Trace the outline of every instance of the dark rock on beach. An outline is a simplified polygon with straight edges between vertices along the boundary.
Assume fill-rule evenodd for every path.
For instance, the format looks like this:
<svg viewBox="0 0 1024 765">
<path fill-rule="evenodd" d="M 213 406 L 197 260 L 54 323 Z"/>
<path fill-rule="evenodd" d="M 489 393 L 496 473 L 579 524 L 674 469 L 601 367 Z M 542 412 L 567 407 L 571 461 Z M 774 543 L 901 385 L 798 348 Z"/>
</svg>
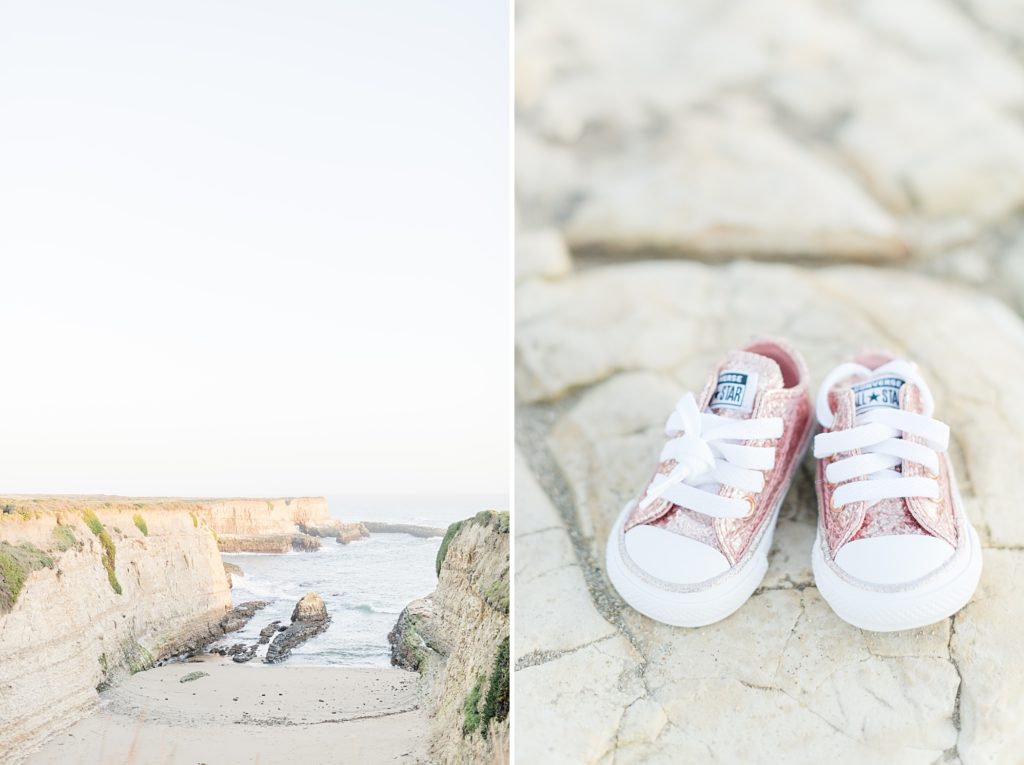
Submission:
<svg viewBox="0 0 1024 765">
<path fill-rule="evenodd" d="M 237 606 L 228 611 L 220 621 L 220 626 L 225 634 L 242 629 L 255 614 L 255 612 L 264 608 L 269 604 L 265 601 L 248 601 Z"/>
<path fill-rule="evenodd" d="M 269 642 L 276 632 L 285 630 L 287 628 L 282 626 L 281 625 L 280 621 L 273 621 L 261 630 L 259 640 L 259 644 L 265 644 Z"/>
<path fill-rule="evenodd" d="M 186 631 L 167 652 L 164 658 L 156 662 L 157 666 L 184 660 L 203 652 L 209 645 L 229 633 L 242 629 L 257 611 L 269 605 L 264 601 L 247 601 L 227 611 L 216 624 L 205 626 L 201 629 Z"/>
<path fill-rule="evenodd" d="M 215 649 L 215 653 L 225 657 L 231 657 L 236 663 L 244 663 L 254 658 L 256 652 L 258 648 L 258 644 L 251 644 L 235 643 L 228 647 L 222 647 Z"/>
<path fill-rule="evenodd" d="M 249 661 L 254 658 L 259 644 L 242 645 L 240 644 L 232 647 L 240 649 L 232 653 L 232 660 L 237 663 L 244 663 Z"/>
<path fill-rule="evenodd" d="M 330 618 L 321 597 L 315 593 L 308 593 L 297 604 L 293 612 L 291 625 L 276 635 L 270 644 L 264 662 L 275 663 L 285 660 L 293 649 L 327 629 L 330 623 Z"/>
</svg>

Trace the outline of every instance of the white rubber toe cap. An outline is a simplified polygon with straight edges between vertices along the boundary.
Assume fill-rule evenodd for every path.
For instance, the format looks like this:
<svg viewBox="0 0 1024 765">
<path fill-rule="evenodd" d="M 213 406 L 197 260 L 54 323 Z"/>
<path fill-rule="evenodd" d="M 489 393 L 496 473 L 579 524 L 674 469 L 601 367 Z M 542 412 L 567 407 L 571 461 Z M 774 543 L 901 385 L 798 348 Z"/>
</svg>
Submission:
<svg viewBox="0 0 1024 765">
<path fill-rule="evenodd" d="M 728 561 L 722 553 L 709 546 L 695 540 L 649 525 L 640 525 L 625 533 L 625 546 L 628 557 L 648 574 L 663 581 L 675 584 L 698 584 L 728 571 L 730 567 Z"/>
<path fill-rule="evenodd" d="M 885 585 L 907 583 L 918 579 L 941 567 L 954 553 L 954 548 L 945 541 L 935 537 L 916 534 L 886 536 L 862 539 L 848 543 L 841 548 L 835 558 L 836 565 L 852 577 L 867 583 Z"/>
</svg>

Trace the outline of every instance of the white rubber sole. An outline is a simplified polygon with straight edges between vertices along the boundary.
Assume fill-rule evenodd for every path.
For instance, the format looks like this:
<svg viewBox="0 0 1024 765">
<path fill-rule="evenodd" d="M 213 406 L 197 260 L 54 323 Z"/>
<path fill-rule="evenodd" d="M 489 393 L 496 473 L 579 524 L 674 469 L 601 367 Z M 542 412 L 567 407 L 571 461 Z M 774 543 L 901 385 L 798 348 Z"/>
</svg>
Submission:
<svg viewBox="0 0 1024 765">
<path fill-rule="evenodd" d="M 812 567 L 817 589 L 836 614 L 845 621 L 864 630 L 879 632 L 889 632 L 920 628 L 943 620 L 953 615 L 969 602 L 978 585 L 982 568 L 982 552 L 977 534 L 969 522 L 963 522 L 967 537 L 947 567 L 924 579 L 919 585 L 896 589 L 884 590 L 866 585 L 861 586 L 836 572 L 825 560 L 820 533 L 816 538 L 812 555 Z"/>
<path fill-rule="evenodd" d="M 621 529 L 633 506 L 632 502 L 624 508 L 610 534 L 606 548 L 606 568 L 610 581 L 623 600 L 640 613 L 659 622 L 678 627 L 701 627 L 720 621 L 736 611 L 747 601 L 763 580 L 768 568 L 767 556 L 771 545 L 782 497 L 767 522 L 767 526 L 752 553 L 748 553 L 743 564 L 731 569 L 705 588 L 695 591 L 680 590 L 669 583 L 654 584 L 653 577 L 642 577 L 630 569 L 623 557 L 620 547 Z"/>
</svg>

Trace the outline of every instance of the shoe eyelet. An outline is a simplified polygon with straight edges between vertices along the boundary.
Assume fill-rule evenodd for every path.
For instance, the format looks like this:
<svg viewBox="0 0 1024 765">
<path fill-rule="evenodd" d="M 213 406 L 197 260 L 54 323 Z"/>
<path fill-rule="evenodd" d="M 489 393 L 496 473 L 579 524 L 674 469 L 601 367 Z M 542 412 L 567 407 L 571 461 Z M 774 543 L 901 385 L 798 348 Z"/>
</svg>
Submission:
<svg viewBox="0 0 1024 765">
<path fill-rule="evenodd" d="M 754 497 L 751 495 L 745 495 L 744 498 L 748 506 L 748 511 L 745 517 L 749 517 L 753 515 L 755 508 L 756 503 Z"/>
</svg>

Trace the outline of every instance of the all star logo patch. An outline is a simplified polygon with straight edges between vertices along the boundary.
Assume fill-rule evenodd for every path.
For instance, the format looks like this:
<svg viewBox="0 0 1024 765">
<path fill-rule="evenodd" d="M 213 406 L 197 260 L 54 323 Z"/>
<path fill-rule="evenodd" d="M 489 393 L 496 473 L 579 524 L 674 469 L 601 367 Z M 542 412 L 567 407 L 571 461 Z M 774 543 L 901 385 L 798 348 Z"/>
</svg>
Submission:
<svg viewBox="0 0 1024 765">
<path fill-rule="evenodd" d="M 893 408 L 899 408 L 899 391 L 905 383 L 904 379 L 894 376 L 886 376 L 871 380 L 852 386 L 855 397 L 856 409 L 857 414 L 867 410 L 884 407 Z"/>
<path fill-rule="evenodd" d="M 727 408 L 739 411 L 750 412 L 753 407 L 753 402 L 757 388 L 757 374 L 732 370 L 723 370 L 719 375 L 715 392 L 709 405 L 711 409 Z"/>
</svg>

